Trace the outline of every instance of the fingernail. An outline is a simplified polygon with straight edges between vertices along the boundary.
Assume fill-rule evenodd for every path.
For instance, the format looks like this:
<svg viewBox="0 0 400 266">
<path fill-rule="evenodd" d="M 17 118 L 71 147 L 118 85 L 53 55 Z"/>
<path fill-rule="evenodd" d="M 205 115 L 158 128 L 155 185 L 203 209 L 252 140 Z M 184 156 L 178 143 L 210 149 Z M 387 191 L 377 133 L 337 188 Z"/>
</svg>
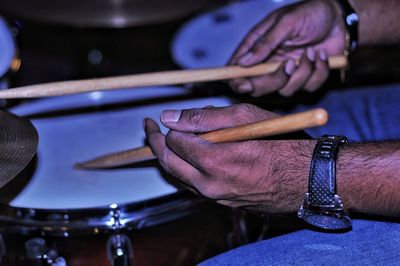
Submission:
<svg viewBox="0 0 400 266">
<path fill-rule="evenodd" d="M 284 69 L 287 75 L 289 75 L 289 76 L 293 74 L 296 68 L 296 64 L 294 60 L 293 59 L 289 59 L 286 64 Z"/>
<path fill-rule="evenodd" d="M 314 62 L 316 58 L 316 54 L 314 49 L 310 48 L 307 48 L 306 53 L 308 59 L 312 62 Z"/>
<path fill-rule="evenodd" d="M 319 56 L 322 61 L 327 61 L 327 58 L 328 60 L 327 54 L 325 50 L 322 50 L 319 52 Z"/>
<path fill-rule="evenodd" d="M 238 63 L 241 64 L 247 64 L 251 63 L 251 60 L 253 56 L 253 53 L 251 52 L 248 53 L 238 59 Z"/>
<path fill-rule="evenodd" d="M 160 117 L 161 121 L 165 124 L 174 123 L 178 122 L 179 119 L 181 115 L 181 110 L 166 110 L 162 112 Z"/>
<path fill-rule="evenodd" d="M 248 93 L 253 92 L 253 88 L 251 84 L 249 83 L 251 82 L 243 82 L 238 88 L 239 91 L 243 93 Z"/>
</svg>

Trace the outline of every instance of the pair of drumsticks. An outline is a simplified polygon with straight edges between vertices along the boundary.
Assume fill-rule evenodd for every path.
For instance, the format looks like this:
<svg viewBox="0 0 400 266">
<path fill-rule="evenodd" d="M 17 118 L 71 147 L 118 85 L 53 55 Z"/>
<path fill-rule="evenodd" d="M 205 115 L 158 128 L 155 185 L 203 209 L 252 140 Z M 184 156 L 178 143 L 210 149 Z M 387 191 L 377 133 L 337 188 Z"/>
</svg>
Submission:
<svg viewBox="0 0 400 266">
<path fill-rule="evenodd" d="M 253 77 L 275 72 L 280 67 L 281 63 L 278 62 L 274 63 L 264 63 L 251 67 L 245 68 L 238 66 L 231 66 L 216 68 L 192 70 L 182 70 L 151 73 L 83 80 L 57 82 L 27 86 L 0 91 L 0 98 L 6 99 L 13 98 L 28 98 L 56 96 L 94 91 L 151 86 L 168 85 L 174 85 L 188 83 L 223 80 L 246 77 Z M 322 109 L 316 109 L 310 111 L 284 116 L 264 121 L 243 126 L 224 129 L 211 132 L 200 136 L 206 140 L 213 142 L 222 142 L 239 141 L 266 137 L 300 130 L 325 124 L 328 118 L 327 112 Z M 103 168 L 114 167 L 147 160 L 155 158 L 150 148 L 146 146 L 141 148 L 110 154 L 81 163 L 77 164 L 76 167 L 81 168 Z M 343 68 L 347 66 L 347 57 L 343 56 L 329 57 L 328 63 L 331 69 Z"/>
</svg>

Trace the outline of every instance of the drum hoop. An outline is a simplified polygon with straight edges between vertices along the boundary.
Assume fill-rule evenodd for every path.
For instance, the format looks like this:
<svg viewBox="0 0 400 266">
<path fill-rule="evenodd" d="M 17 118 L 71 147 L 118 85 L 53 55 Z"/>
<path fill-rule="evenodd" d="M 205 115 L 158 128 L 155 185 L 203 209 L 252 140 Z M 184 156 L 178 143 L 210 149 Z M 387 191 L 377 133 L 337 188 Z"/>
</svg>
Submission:
<svg viewBox="0 0 400 266">
<path fill-rule="evenodd" d="M 142 229 L 178 219 L 195 212 L 197 208 L 195 207 L 207 201 L 187 191 L 182 190 L 172 194 L 140 202 L 119 204 L 89 208 L 69 209 L 42 209 L 13 207 L 4 203 L 0 204 L 0 223 L 7 232 L 14 232 L 26 234 L 34 231 L 38 231 L 42 234 L 67 236 L 70 234 L 89 234 L 120 230 L 129 230 Z"/>
</svg>

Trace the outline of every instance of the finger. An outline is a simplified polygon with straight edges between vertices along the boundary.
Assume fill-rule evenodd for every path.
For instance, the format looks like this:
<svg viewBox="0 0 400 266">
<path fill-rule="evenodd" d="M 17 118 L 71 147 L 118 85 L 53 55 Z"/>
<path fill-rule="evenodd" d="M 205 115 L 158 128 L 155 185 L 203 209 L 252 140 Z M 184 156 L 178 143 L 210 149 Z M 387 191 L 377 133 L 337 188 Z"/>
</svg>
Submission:
<svg viewBox="0 0 400 266">
<path fill-rule="evenodd" d="M 269 118 L 276 117 L 276 115 L 253 105 L 247 104 L 239 104 L 226 107 L 210 108 L 202 109 L 198 108 L 186 110 L 167 110 L 162 112 L 161 116 L 161 120 L 164 125 L 169 128 L 177 131 L 195 133 L 207 132 L 223 128 L 238 126 L 249 123 L 255 122 Z"/>
<path fill-rule="evenodd" d="M 184 160 L 204 174 L 207 170 L 212 168 L 211 165 L 215 159 L 214 148 L 215 150 L 215 145 L 193 134 L 183 133 L 178 131 L 170 130 L 166 137 L 166 145 L 177 155 L 181 158 L 184 158 Z"/>
<path fill-rule="evenodd" d="M 313 72 L 304 87 L 304 91 L 305 90 L 309 92 L 313 92 L 315 91 L 325 82 L 329 75 L 329 66 L 327 58 L 327 53 L 323 50 L 320 50 L 316 59 L 315 68 L 314 72 Z"/>
<path fill-rule="evenodd" d="M 273 13 L 260 23 L 258 24 L 247 34 L 238 47 L 235 51 L 230 59 L 228 64 L 237 64 L 237 60 L 244 54 L 249 51 L 249 50 L 260 37 L 264 35 L 264 34 L 275 22 L 276 17 L 276 13 Z"/>
<path fill-rule="evenodd" d="M 305 85 L 311 75 L 311 74 L 313 70 L 313 61 L 315 61 L 315 51 L 309 47 L 300 60 L 300 64 L 299 65 L 293 73 L 287 84 L 281 89 L 279 91 L 280 94 L 287 97 L 293 95 L 297 90 Z"/>
<path fill-rule="evenodd" d="M 286 70 L 285 71 L 286 67 L 283 63 L 282 66 L 275 72 L 271 74 L 266 75 L 250 79 L 252 86 L 254 90 L 251 96 L 256 97 L 275 92 L 281 88 L 288 82 L 289 76 Z M 292 65 L 294 70 L 295 64 L 294 60 L 290 59 L 289 61 L 289 65 Z"/>
<path fill-rule="evenodd" d="M 242 94 L 246 93 L 250 93 L 254 92 L 254 89 L 252 83 L 248 79 L 242 78 L 240 79 L 238 79 L 232 80 L 228 83 L 234 92 Z"/>
<path fill-rule="evenodd" d="M 237 188 L 243 184 L 243 176 L 251 175 L 249 171 L 254 171 L 253 164 L 255 160 L 261 156 L 265 155 L 264 152 L 253 152 L 261 145 L 256 141 L 250 141 L 245 144 L 241 143 L 211 143 L 200 138 L 193 134 L 189 134 L 171 130 L 166 137 L 166 143 L 175 153 L 193 166 L 202 174 L 202 179 L 195 185 L 199 192 L 209 198 L 216 199 L 230 199 L 245 193 L 246 192 L 238 192 Z M 243 173 L 239 176 L 237 173 Z"/>
<path fill-rule="evenodd" d="M 292 27 L 288 27 L 284 21 L 285 20 L 279 20 L 263 35 L 261 36 L 247 52 L 242 54 L 237 60 L 237 64 L 244 66 L 250 66 L 255 64 L 260 63 L 269 57 L 276 49 L 278 47 L 292 35 Z"/>
<path fill-rule="evenodd" d="M 153 152 L 158 159 L 161 165 L 168 173 L 182 181 L 192 187 L 196 182 L 195 180 L 200 179 L 201 174 L 194 168 L 189 164 L 173 153 L 166 145 L 165 140 L 165 136 L 161 132 L 159 126 L 151 119 L 147 118 L 145 121 L 145 130 L 148 141 L 151 148 Z"/>
</svg>

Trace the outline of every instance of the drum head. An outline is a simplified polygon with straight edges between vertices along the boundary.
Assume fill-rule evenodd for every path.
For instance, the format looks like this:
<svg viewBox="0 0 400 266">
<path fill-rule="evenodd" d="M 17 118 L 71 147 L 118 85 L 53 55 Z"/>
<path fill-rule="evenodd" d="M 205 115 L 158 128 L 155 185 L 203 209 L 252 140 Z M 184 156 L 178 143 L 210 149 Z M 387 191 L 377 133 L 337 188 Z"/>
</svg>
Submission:
<svg viewBox="0 0 400 266">
<path fill-rule="evenodd" d="M 38 131 L 40 141 L 38 150 L 36 167 L 32 176 L 23 189 L 10 203 L 12 207 L 50 209 L 64 209 L 87 208 L 102 206 L 109 206 L 114 203 L 121 204 L 143 201 L 175 193 L 178 189 L 166 181 L 155 166 L 128 168 L 101 170 L 77 170 L 73 168 L 74 163 L 92 158 L 103 154 L 141 146 L 145 144 L 145 135 L 143 131 L 143 119 L 148 116 L 158 121 L 161 110 L 201 107 L 208 105 L 223 106 L 231 104 L 230 100 L 223 98 L 213 98 L 191 99 L 187 95 L 189 90 L 176 87 L 158 87 L 119 91 L 97 92 L 44 99 L 29 102 L 15 107 L 11 111 L 18 115 L 31 118 Z"/>
<path fill-rule="evenodd" d="M 227 62 L 236 48 L 248 31 L 270 13 L 278 8 L 297 1 L 293 0 L 252 0 L 250 1 L 237 2 L 227 6 L 208 13 L 203 14 L 197 17 L 185 24 L 175 37 L 172 46 L 172 52 L 175 62 L 183 68 L 203 68 L 224 66 Z"/>
</svg>

